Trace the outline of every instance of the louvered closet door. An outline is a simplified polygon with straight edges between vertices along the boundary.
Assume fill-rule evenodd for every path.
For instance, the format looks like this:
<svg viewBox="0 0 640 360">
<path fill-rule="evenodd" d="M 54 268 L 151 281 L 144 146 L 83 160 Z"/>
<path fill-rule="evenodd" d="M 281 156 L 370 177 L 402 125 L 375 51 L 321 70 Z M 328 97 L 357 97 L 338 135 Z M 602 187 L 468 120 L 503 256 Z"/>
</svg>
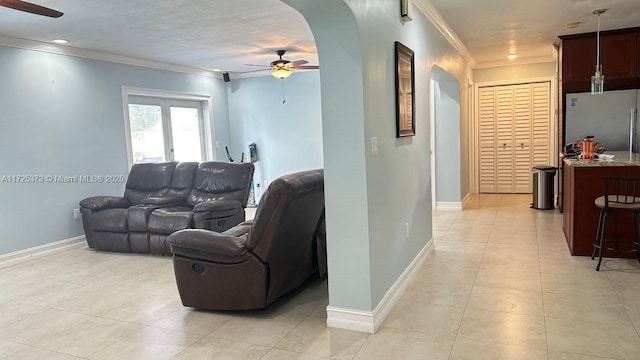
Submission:
<svg viewBox="0 0 640 360">
<path fill-rule="evenodd" d="M 537 83 L 532 85 L 532 141 L 533 145 L 532 154 L 532 166 L 545 166 L 550 165 L 549 160 L 550 124 L 551 113 L 550 112 L 550 83 Z"/>
<path fill-rule="evenodd" d="M 478 95 L 479 152 L 480 192 L 493 193 L 530 193 L 532 189 L 532 166 L 549 165 L 550 119 L 550 82 L 529 84 L 489 87 L 480 88 Z"/>
<path fill-rule="evenodd" d="M 531 136 L 531 128 L 532 94 L 531 85 L 518 85 L 514 86 L 514 125 L 513 129 L 514 141 L 514 182 L 512 192 L 517 193 L 528 193 L 532 191 L 532 177 Z"/>
<path fill-rule="evenodd" d="M 497 187 L 496 191 L 499 193 L 509 193 L 513 191 L 514 183 L 514 171 L 513 142 L 514 138 L 513 129 L 513 112 L 514 108 L 513 95 L 513 88 L 510 86 L 501 86 L 496 88 L 496 140 L 497 144 L 496 155 L 496 175 Z"/>
<path fill-rule="evenodd" d="M 482 193 L 494 193 L 497 191 L 496 180 L 496 146 L 495 135 L 496 131 L 495 126 L 495 92 L 494 88 L 479 88 L 478 112 L 479 132 L 479 191 Z"/>
</svg>

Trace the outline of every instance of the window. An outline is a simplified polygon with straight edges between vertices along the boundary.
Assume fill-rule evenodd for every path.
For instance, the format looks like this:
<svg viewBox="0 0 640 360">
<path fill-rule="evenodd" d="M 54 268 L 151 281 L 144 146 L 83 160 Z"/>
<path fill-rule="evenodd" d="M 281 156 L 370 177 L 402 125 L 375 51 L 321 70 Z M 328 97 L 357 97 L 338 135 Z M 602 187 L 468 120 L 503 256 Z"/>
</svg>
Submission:
<svg viewBox="0 0 640 360">
<path fill-rule="evenodd" d="M 203 161 L 213 158 L 210 149 L 211 138 L 205 126 L 204 116 L 209 102 L 198 99 L 176 99 L 164 97 L 132 95 L 125 92 L 125 96 L 127 100 L 126 115 L 127 141 L 130 163 L 174 161 Z"/>
</svg>

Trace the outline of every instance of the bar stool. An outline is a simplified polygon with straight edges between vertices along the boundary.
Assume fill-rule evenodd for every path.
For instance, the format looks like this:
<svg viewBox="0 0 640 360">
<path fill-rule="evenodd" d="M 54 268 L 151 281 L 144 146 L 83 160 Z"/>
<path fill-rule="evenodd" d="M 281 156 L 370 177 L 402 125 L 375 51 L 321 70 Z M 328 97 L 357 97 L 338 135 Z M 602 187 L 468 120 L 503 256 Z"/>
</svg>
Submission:
<svg viewBox="0 0 640 360">
<path fill-rule="evenodd" d="M 594 260 L 597 250 L 599 258 L 596 270 L 598 272 L 602 262 L 602 249 L 617 252 L 637 252 L 638 261 L 640 261 L 640 178 L 604 177 L 604 195 L 595 199 L 595 205 L 601 209 L 599 219 L 593 253 L 591 259 Z M 624 240 L 614 239 L 604 239 L 607 217 L 610 212 L 631 212 L 633 215 L 633 226 L 634 238 L 630 241 L 633 245 L 633 249 L 622 249 L 618 247 L 607 247 L 604 243 L 622 243 Z"/>
</svg>

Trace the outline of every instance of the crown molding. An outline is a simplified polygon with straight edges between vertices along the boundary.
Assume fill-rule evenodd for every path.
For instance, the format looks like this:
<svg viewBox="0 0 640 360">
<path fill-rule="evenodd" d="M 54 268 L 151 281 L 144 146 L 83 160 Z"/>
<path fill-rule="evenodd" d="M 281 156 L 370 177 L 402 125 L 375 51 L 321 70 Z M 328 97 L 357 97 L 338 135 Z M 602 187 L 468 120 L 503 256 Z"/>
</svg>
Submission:
<svg viewBox="0 0 640 360">
<path fill-rule="evenodd" d="M 518 58 L 514 60 L 507 60 L 509 59 L 492 61 L 481 62 L 477 63 L 474 69 L 481 69 L 497 67 L 519 65 L 535 64 L 542 63 L 546 63 L 555 62 L 556 58 L 551 55 L 547 56 L 543 56 L 522 58 Z"/>
<path fill-rule="evenodd" d="M 271 76 L 271 69 L 268 69 L 263 72 L 259 72 L 259 71 L 247 73 L 237 72 L 233 72 L 231 71 L 229 72 L 231 80 L 236 79 L 252 78 L 261 77 Z M 294 75 L 296 74 L 291 74 Z"/>
<path fill-rule="evenodd" d="M 60 46 L 42 42 L 6 36 L 0 36 L 0 46 L 12 47 L 55 54 L 71 56 L 116 63 L 177 72 L 215 78 L 222 79 L 222 74 L 208 70 L 173 64 L 119 55 L 97 51 L 66 46 Z"/>
<path fill-rule="evenodd" d="M 472 68 L 476 68 L 476 61 L 463 43 L 438 12 L 428 0 L 413 0 L 416 6 L 434 25 L 447 40 L 460 54 Z"/>
</svg>

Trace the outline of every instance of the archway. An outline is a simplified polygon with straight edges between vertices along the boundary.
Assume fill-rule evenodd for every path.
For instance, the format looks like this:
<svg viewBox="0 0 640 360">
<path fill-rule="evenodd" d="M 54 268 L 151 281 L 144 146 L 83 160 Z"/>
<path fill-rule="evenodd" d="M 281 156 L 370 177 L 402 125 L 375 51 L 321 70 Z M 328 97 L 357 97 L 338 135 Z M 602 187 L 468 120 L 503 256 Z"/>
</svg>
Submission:
<svg viewBox="0 0 640 360">
<path fill-rule="evenodd" d="M 457 79 L 438 66 L 433 65 L 431 75 L 431 101 L 433 110 L 431 114 L 431 150 L 432 188 L 433 208 L 441 210 L 462 210 L 461 166 L 460 89 Z"/>
</svg>

